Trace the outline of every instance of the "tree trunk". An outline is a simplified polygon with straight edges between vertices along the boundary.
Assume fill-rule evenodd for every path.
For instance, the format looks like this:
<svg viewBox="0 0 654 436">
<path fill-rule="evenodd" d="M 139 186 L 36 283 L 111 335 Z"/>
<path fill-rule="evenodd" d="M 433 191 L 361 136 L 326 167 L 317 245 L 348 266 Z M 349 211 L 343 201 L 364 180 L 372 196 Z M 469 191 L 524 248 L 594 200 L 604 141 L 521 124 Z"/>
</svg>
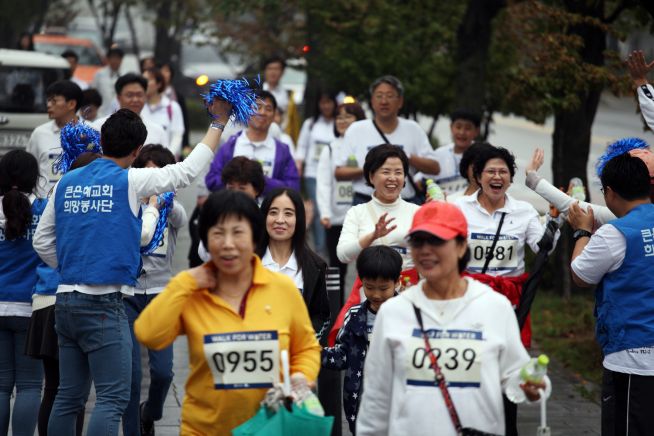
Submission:
<svg viewBox="0 0 654 436">
<path fill-rule="evenodd" d="M 470 0 L 463 19 L 457 30 L 457 43 L 456 60 L 458 68 L 454 106 L 460 108 L 465 108 L 482 114 L 486 98 L 486 68 L 492 33 L 492 19 L 507 5 L 505 0 Z"/>
<path fill-rule="evenodd" d="M 556 112 L 554 122 L 554 130 L 552 138 L 552 167 L 555 186 L 567 188 L 569 181 L 572 177 L 580 177 L 588 187 L 587 167 L 591 138 L 591 130 L 600 100 L 602 89 L 601 85 L 580 94 L 580 104 L 576 109 Z M 582 24 L 571 27 L 570 33 L 578 35 L 583 38 L 584 43 L 580 53 L 583 62 L 599 66 L 604 65 L 604 51 L 606 47 L 606 34 L 600 28 L 586 24 Z M 574 244 L 567 229 L 563 234 L 559 242 L 555 258 L 556 266 L 560 268 L 562 273 L 555 275 L 555 287 L 560 289 L 564 298 L 570 298 L 573 288 L 570 273 L 570 259 Z M 581 6 L 586 10 L 574 10 L 569 6 L 569 11 L 597 18 L 603 18 L 604 8 L 603 0 L 588 6 Z"/>
<path fill-rule="evenodd" d="M 170 32 L 171 24 L 173 20 L 172 18 L 173 0 L 163 0 L 158 3 L 157 8 L 157 19 L 155 23 L 155 45 L 154 56 L 157 61 L 163 63 L 170 62 L 174 60 L 176 65 L 180 49 L 180 43 Z"/>
<path fill-rule="evenodd" d="M 137 59 L 141 59 L 140 52 L 140 45 L 139 47 L 136 31 L 132 17 L 131 12 L 130 6 L 126 5 L 124 11 L 130 34 L 133 53 L 136 55 Z"/>
</svg>

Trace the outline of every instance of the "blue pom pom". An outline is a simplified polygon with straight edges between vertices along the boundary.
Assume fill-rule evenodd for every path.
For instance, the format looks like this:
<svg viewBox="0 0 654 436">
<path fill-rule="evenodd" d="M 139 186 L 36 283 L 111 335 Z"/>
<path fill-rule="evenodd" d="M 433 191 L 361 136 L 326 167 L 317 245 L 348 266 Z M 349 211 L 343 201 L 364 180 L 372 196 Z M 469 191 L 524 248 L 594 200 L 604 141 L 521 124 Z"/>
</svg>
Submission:
<svg viewBox="0 0 654 436">
<path fill-rule="evenodd" d="M 141 254 L 147 255 L 151 254 L 160 246 L 164 236 L 164 232 L 167 226 L 167 220 L 170 212 L 173 206 L 173 201 L 175 196 L 175 192 L 167 192 L 158 196 L 158 202 L 161 206 L 159 212 L 159 219 L 157 223 L 153 237 L 148 244 L 140 249 Z"/>
<path fill-rule="evenodd" d="M 87 152 L 102 153 L 100 142 L 100 133 L 84 122 L 68 122 L 62 129 L 60 135 L 62 152 L 53 165 L 53 173 L 65 174 L 70 168 L 70 167 L 80 154 Z"/>
<path fill-rule="evenodd" d="M 219 80 L 211 85 L 207 94 L 201 94 L 207 107 L 211 105 L 215 99 L 221 99 L 231 103 L 232 107 L 230 118 L 233 122 L 246 125 L 250 117 L 256 113 L 257 109 L 257 100 L 254 88 L 245 78 L 238 80 Z M 257 77 L 255 84 L 257 88 L 261 80 Z M 209 113 L 210 117 L 213 114 Z"/>
<path fill-rule="evenodd" d="M 597 176 L 600 177 L 604 167 L 608 161 L 615 157 L 623 154 L 635 149 L 642 149 L 649 148 L 649 145 L 643 139 L 632 137 L 623 138 L 616 141 L 608 146 L 605 152 L 598 160 L 596 166 Z"/>
</svg>

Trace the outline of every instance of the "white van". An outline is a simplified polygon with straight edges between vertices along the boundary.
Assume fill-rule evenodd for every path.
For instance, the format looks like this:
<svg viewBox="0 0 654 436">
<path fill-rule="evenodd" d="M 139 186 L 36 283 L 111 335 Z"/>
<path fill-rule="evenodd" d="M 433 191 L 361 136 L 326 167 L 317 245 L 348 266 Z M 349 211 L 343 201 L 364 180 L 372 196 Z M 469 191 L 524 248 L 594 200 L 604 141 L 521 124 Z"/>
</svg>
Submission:
<svg viewBox="0 0 654 436">
<path fill-rule="evenodd" d="M 0 49 L 0 156 L 12 149 L 25 149 L 32 131 L 35 127 L 48 121 L 46 97 L 45 92 L 48 86 L 54 82 L 70 77 L 70 67 L 68 61 L 60 57 L 31 51 Z"/>
</svg>

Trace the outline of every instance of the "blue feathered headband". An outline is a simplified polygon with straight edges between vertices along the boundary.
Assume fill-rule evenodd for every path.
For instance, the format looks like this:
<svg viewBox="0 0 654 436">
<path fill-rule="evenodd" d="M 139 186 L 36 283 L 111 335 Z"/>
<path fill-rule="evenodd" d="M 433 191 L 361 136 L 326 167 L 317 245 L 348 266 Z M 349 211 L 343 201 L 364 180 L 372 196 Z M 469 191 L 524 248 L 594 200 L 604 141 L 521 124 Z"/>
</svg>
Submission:
<svg viewBox="0 0 654 436">
<path fill-rule="evenodd" d="M 85 123 L 72 121 L 66 124 L 61 130 L 60 136 L 62 152 L 53 165 L 53 172 L 57 173 L 64 174 L 68 171 L 73 163 L 82 153 L 87 152 L 102 153 L 100 142 L 100 133 Z"/>
<path fill-rule="evenodd" d="M 211 85 L 207 94 L 201 94 L 207 107 L 211 105 L 216 98 L 224 100 L 232 104 L 232 108 L 230 118 L 233 122 L 246 125 L 251 116 L 255 114 L 257 110 L 257 98 L 255 94 L 255 87 L 259 87 L 260 80 L 257 76 L 254 87 L 244 78 L 237 80 L 219 80 Z M 213 115 L 209 112 L 209 116 Z"/>
<path fill-rule="evenodd" d="M 601 155 L 596 164 L 597 176 L 600 177 L 604 167 L 608 161 L 617 156 L 619 156 L 635 149 L 646 149 L 650 146 L 643 139 L 632 137 L 620 139 L 609 145 L 603 155 Z"/>
</svg>

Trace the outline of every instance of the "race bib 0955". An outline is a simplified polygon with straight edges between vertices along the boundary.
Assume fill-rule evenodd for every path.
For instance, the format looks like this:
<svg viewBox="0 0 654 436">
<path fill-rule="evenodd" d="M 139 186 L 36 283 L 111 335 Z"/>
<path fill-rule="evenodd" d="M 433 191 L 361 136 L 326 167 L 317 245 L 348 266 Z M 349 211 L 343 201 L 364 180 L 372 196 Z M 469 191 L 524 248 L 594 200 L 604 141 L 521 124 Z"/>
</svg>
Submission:
<svg viewBox="0 0 654 436">
<path fill-rule="evenodd" d="M 214 379 L 214 385 L 216 389 L 250 389 L 269 388 L 279 381 L 279 344 L 277 331 L 245 331 L 220 334 L 204 335 L 204 347 L 205 357 Z"/>
<path fill-rule="evenodd" d="M 442 330 L 435 329 L 426 331 L 430 345 L 449 387 L 481 387 L 481 354 L 483 343 L 482 331 L 468 330 Z M 417 386 L 435 386 L 435 373 L 431 365 L 431 361 L 426 349 L 424 340 L 419 329 L 414 329 L 411 337 L 407 343 L 407 384 Z"/>
</svg>

